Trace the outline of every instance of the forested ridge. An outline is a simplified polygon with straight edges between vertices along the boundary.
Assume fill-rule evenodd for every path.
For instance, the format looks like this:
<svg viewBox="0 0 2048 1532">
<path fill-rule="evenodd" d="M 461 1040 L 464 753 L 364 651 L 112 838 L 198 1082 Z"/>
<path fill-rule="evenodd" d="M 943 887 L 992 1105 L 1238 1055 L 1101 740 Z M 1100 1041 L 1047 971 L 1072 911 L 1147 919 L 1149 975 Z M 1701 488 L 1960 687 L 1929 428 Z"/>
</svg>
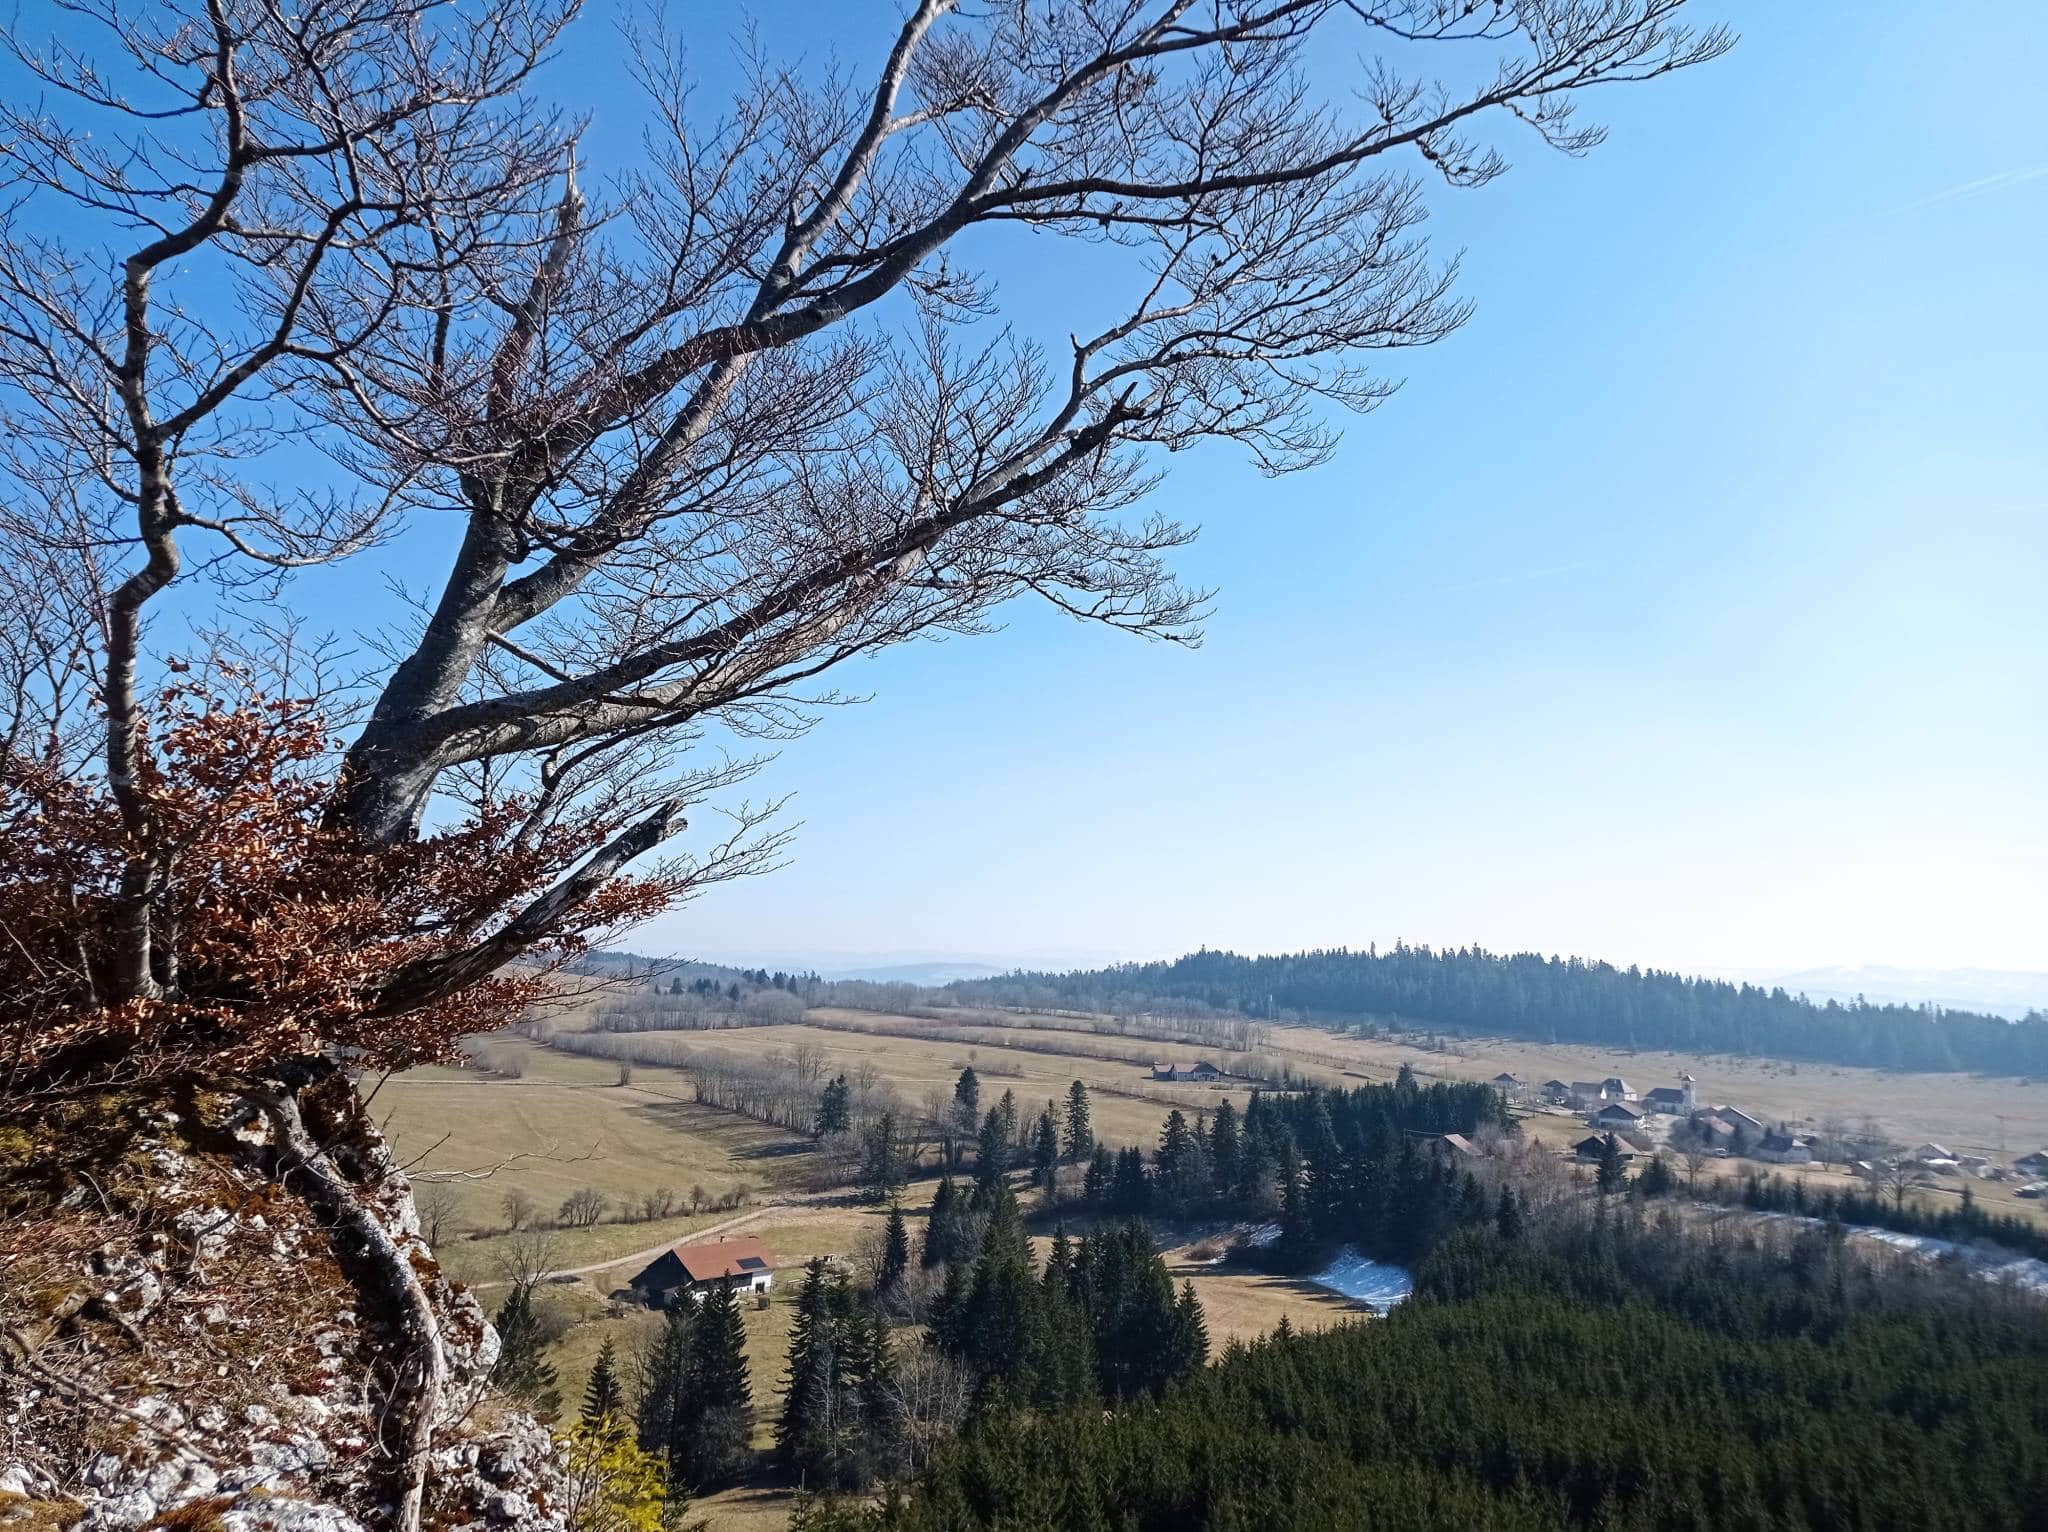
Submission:
<svg viewBox="0 0 2048 1532">
<path fill-rule="evenodd" d="M 1102 1011 L 1128 1011 L 1182 1004 L 1253 1016 L 1291 1015 L 1318 1022 L 1373 1019 L 1413 1027 L 1618 1048 L 1761 1055 L 1908 1071 L 1966 1071 L 2024 1075 L 2048 1073 L 2048 1016 L 2035 1011 L 2018 1023 L 1995 1015 L 1894 1004 L 1815 1002 L 1785 990 L 1609 964 L 1598 960 L 1397 944 L 1388 950 L 1338 948 L 1256 957 L 1205 949 L 1174 960 L 1067 973 L 1020 973 L 994 979 L 958 981 L 946 989 L 961 1002 L 1043 1005 Z"/>
<path fill-rule="evenodd" d="M 813 1508 L 798 1523 L 812 1532 L 863 1525 L 910 1531 L 1049 1525 L 1159 1532 L 1190 1527 L 1315 1529 L 1630 1526 L 1718 1528 L 2029 1527 L 2048 1503 L 2048 1320 L 2037 1301 L 1929 1270 L 1879 1269 L 1861 1263 L 1835 1231 L 1812 1230 L 1782 1255 L 1684 1235 L 1673 1220 L 1619 1215 L 1511 1237 L 1479 1225 L 1450 1236 L 1419 1269 L 1416 1296 L 1385 1320 L 1228 1347 L 1219 1364 L 1178 1383 L 1158 1406 L 1010 1416 L 982 1424 L 945 1449 L 910 1493 L 872 1511 Z"/>
</svg>

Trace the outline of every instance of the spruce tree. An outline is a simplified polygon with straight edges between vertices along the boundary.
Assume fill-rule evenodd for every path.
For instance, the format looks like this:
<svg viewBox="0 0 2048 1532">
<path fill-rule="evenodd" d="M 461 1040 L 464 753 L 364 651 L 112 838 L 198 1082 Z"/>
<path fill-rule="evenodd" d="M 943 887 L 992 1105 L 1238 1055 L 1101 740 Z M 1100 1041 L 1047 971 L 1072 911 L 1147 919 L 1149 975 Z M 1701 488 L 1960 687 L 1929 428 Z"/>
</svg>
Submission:
<svg viewBox="0 0 2048 1532">
<path fill-rule="evenodd" d="M 695 1306 L 685 1297 L 666 1310 L 663 1328 L 642 1354 L 639 1401 L 635 1418 L 637 1440 L 641 1449 L 673 1459 L 678 1450 L 677 1433 L 679 1421 L 686 1421 L 691 1388 Z"/>
<path fill-rule="evenodd" d="M 800 1473 L 804 1463 L 818 1455 L 820 1434 L 829 1430 L 832 1411 L 830 1394 L 832 1341 L 830 1317 L 826 1312 L 827 1294 L 826 1266 L 821 1256 L 808 1262 L 798 1296 L 789 1347 L 782 1413 L 777 1428 L 777 1449 L 787 1469 Z"/>
<path fill-rule="evenodd" d="M 1234 1196 L 1240 1180 L 1240 1141 L 1237 1112 L 1227 1096 L 1218 1107 L 1210 1129 L 1209 1150 L 1210 1172 L 1217 1195 L 1221 1197 Z"/>
<path fill-rule="evenodd" d="M 677 1482 L 697 1489 L 719 1484 L 736 1475 L 745 1465 L 754 1417 L 745 1351 L 744 1323 L 734 1288 L 721 1283 L 706 1293 L 699 1304 L 685 1407 L 676 1432 L 680 1453 L 671 1457 L 671 1477 Z"/>
<path fill-rule="evenodd" d="M 537 1319 L 533 1309 L 531 1283 L 517 1283 L 494 1320 L 502 1348 L 492 1372 L 492 1383 L 501 1391 L 545 1415 L 559 1409 L 561 1402 L 553 1366 L 545 1360 Z"/>
<path fill-rule="evenodd" d="M 1083 1192 L 1084 1201 L 1090 1208 L 1101 1208 L 1106 1206 L 1111 1193 L 1114 1172 L 1112 1156 L 1106 1145 L 1098 1143 L 1094 1145 L 1089 1165 L 1084 1177 Z"/>
<path fill-rule="evenodd" d="M 1611 1133 L 1604 1136 L 1596 1178 L 1598 1189 L 1602 1194 L 1616 1191 L 1624 1184 L 1624 1170 L 1616 1137 Z"/>
<path fill-rule="evenodd" d="M 920 1254 L 920 1265 L 928 1270 L 948 1259 L 953 1221 L 957 1214 L 956 1190 L 950 1176 L 942 1176 L 935 1191 L 923 1235 Z"/>
<path fill-rule="evenodd" d="M 900 1202 L 892 1201 L 885 1231 L 882 1261 L 877 1280 L 877 1292 L 888 1293 L 901 1281 L 909 1264 L 910 1250 L 908 1231 Z"/>
<path fill-rule="evenodd" d="M 1054 1174 L 1059 1156 L 1058 1133 L 1052 1103 L 1048 1102 L 1047 1106 L 1038 1119 L 1035 1131 L 1032 1161 L 1034 1184 L 1050 1192 L 1054 1185 Z"/>
<path fill-rule="evenodd" d="M 1179 1378 L 1198 1371 L 1206 1364 L 1209 1353 L 1209 1342 L 1204 1315 L 1191 1281 L 1184 1280 L 1174 1311 L 1172 1358 L 1172 1377 Z"/>
<path fill-rule="evenodd" d="M 962 1134 L 972 1134 L 976 1129 L 981 1116 L 979 1079 L 970 1065 L 963 1069 L 956 1082 L 954 1094 L 955 1109 Z"/>
<path fill-rule="evenodd" d="M 814 1127 L 814 1138 L 820 1138 L 848 1131 L 850 1124 L 850 1088 L 846 1075 L 841 1074 L 826 1085 L 820 1094 Z"/>
<path fill-rule="evenodd" d="M 885 1112 L 867 1132 L 865 1157 L 859 1174 L 858 1183 L 862 1196 L 870 1202 L 882 1201 L 901 1189 L 904 1183 L 903 1169 L 896 1148 L 896 1121 L 893 1115 Z"/>
<path fill-rule="evenodd" d="M 1667 1195 L 1671 1190 L 1675 1180 L 1666 1159 L 1661 1153 L 1651 1159 L 1638 1176 L 1635 1187 L 1641 1195 L 1646 1197 Z M 1965 1213 L 1969 1211 L 1970 1189 L 1966 1186 L 1963 1193 L 1965 1200 Z M 1803 1191 L 1803 1183 L 1795 1186 L 1795 1192 Z"/>
<path fill-rule="evenodd" d="M 587 1428 L 599 1430 L 618 1418 L 623 1408 L 623 1394 L 618 1381 L 614 1340 L 607 1335 L 587 1383 L 580 1419 Z"/>
<path fill-rule="evenodd" d="M 1064 1156 L 1068 1163 L 1078 1163 L 1089 1156 L 1095 1145 L 1091 1128 L 1088 1092 L 1083 1082 L 1077 1078 L 1070 1085 L 1066 1106 L 1063 1143 Z"/>
<path fill-rule="evenodd" d="M 995 1186 L 1002 1184 L 1006 1165 L 1008 1143 L 1000 1111 L 992 1107 L 984 1116 L 979 1134 L 974 1181 L 974 1206 L 977 1211 L 984 1209 Z"/>
<path fill-rule="evenodd" d="M 1522 1210 L 1513 1188 L 1503 1184 L 1498 1200 L 1495 1217 L 1496 1231 L 1502 1240 L 1519 1241 L 1524 1233 L 1524 1220 Z"/>
</svg>

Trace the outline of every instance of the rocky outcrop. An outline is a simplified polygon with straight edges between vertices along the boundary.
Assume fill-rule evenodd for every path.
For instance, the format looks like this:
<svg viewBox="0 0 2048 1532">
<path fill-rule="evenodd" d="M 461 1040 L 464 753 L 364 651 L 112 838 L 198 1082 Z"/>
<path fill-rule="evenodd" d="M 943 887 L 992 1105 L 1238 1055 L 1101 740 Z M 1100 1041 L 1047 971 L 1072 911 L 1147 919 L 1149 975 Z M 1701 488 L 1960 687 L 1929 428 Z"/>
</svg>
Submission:
<svg viewBox="0 0 2048 1532">
<path fill-rule="evenodd" d="M 193 1095 L 173 1104 L 106 1099 L 54 1109 L 0 1143 L 0 1524 L 116 1532 L 168 1524 L 233 1532 L 373 1532 L 405 1521 L 410 1491 L 436 1528 L 565 1530 L 561 1471 L 552 1434 L 530 1415 L 502 1407 L 486 1387 L 499 1343 L 475 1297 L 443 1276 L 422 1238 L 410 1190 L 344 1080 L 337 1075 L 305 1089 Z"/>
</svg>

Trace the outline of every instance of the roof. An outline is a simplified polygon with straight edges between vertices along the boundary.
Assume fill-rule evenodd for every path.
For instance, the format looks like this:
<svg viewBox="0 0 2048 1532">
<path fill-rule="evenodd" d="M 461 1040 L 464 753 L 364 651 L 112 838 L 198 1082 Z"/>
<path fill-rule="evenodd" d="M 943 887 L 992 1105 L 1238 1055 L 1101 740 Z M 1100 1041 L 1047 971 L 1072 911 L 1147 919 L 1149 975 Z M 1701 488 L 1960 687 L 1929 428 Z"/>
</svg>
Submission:
<svg viewBox="0 0 2048 1532">
<path fill-rule="evenodd" d="M 1616 1076 L 1605 1077 L 1602 1083 L 1604 1086 L 1617 1088 L 1625 1092 L 1628 1088 L 1626 1082 L 1622 1077 Z"/>
<path fill-rule="evenodd" d="M 1481 1155 L 1482 1151 L 1463 1135 L 1456 1133 L 1447 1133 L 1441 1136 L 1441 1141 L 1455 1151 L 1462 1154 L 1475 1157 Z"/>
<path fill-rule="evenodd" d="M 1510 1072 L 1504 1071 L 1492 1078 L 1495 1082 L 1506 1081 L 1519 1084 L 1521 1083 L 1519 1077 Z"/>
<path fill-rule="evenodd" d="M 1544 1089 L 1556 1088 L 1561 1089 L 1570 1089 L 1569 1082 L 1554 1078 L 1544 1082 Z"/>
<path fill-rule="evenodd" d="M 1602 1082 L 1582 1081 L 1572 1081 L 1569 1087 L 1572 1093 L 1586 1095 L 1598 1095 L 1602 1093 L 1603 1087 Z"/>
<path fill-rule="evenodd" d="M 1575 1153 L 1596 1156 L 1603 1154 L 1606 1146 L 1606 1137 L 1601 1135 L 1590 1135 L 1573 1146 Z M 1616 1139 L 1616 1146 L 1619 1156 L 1628 1157 L 1638 1153 L 1627 1141 Z"/>
<path fill-rule="evenodd" d="M 1599 1109 L 1595 1116 L 1600 1117 L 1618 1114 L 1625 1115 L 1631 1119 L 1641 1118 L 1642 1113 L 1634 1107 L 1622 1102 L 1610 1102 Z"/>
<path fill-rule="evenodd" d="M 1760 1142 L 1758 1147 L 1763 1150 L 1773 1152 L 1785 1152 L 1798 1147 L 1804 1147 L 1804 1141 L 1796 1138 L 1781 1134 L 1767 1134 Z"/>
<path fill-rule="evenodd" d="M 1649 1090 L 1645 1099 L 1654 1102 L 1682 1102 L 1684 1098 L 1684 1093 L 1681 1089 L 1670 1087 L 1662 1087 Z"/>
<path fill-rule="evenodd" d="M 652 1279 L 657 1286 L 660 1277 L 679 1275 L 693 1284 L 731 1277 L 741 1277 L 775 1269 L 774 1256 L 756 1239 L 741 1237 L 674 1246 L 633 1279 L 633 1286 L 643 1285 L 643 1279 Z M 672 1263 L 679 1271 L 661 1272 Z"/>
</svg>

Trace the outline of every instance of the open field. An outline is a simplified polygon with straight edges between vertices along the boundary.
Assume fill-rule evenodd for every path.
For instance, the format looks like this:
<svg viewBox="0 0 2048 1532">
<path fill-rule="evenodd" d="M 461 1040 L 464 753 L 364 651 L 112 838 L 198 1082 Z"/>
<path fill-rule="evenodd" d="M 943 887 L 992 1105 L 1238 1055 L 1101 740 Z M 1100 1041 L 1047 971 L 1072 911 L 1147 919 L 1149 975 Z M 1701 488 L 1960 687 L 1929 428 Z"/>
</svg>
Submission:
<svg viewBox="0 0 2048 1532">
<path fill-rule="evenodd" d="M 808 1140 L 693 1102 L 687 1076 L 636 1066 L 632 1085 L 619 1086 L 616 1065 L 539 1048 L 520 1039 L 499 1039 L 493 1048 L 518 1056 L 524 1077 L 509 1081 L 453 1070 L 422 1070 L 391 1080 L 379 1090 L 371 1106 L 400 1158 L 427 1172 L 491 1172 L 483 1177 L 445 1182 L 461 1238 L 442 1242 L 441 1261 L 458 1280 L 478 1282 L 497 1276 L 507 1242 L 501 1205 L 508 1192 L 524 1192 L 544 1215 L 553 1215 L 567 1196 L 584 1187 L 604 1192 L 617 1209 L 656 1187 L 672 1187 L 686 1204 L 694 1187 L 711 1203 L 743 1189 L 754 1200 L 780 1195 L 800 1181 L 816 1155 Z M 568 1267 L 606 1259 L 675 1238 L 724 1216 L 709 1210 L 648 1223 L 600 1223 L 588 1229 L 551 1231 L 550 1265 Z"/>
<path fill-rule="evenodd" d="M 1228 1095 L 1242 1109 L 1249 1090 L 1152 1083 L 1146 1065 L 1065 1054 L 1048 1054 L 1000 1044 L 1000 1029 L 989 1029 L 991 1042 L 963 1043 L 805 1025 L 784 1025 L 674 1034 L 690 1049 L 753 1056 L 770 1052 L 787 1053 L 806 1043 L 820 1049 L 826 1076 L 872 1066 L 911 1108 L 919 1105 L 936 1089 L 948 1097 L 961 1070 L 971 1065 L 980 1079 L 983 1107 L 993 1105 L 1006 1088 L 1015 1092 L 1021 1117 L 1030 1121 L 1050 1098 L 1063 1098 L 1074 1078 L 1082 1079 L 1091 1093 L 1091 1122 L 1097 1136 L 1113 1145 L 1155 1145 L 1163 1118 L 1176 1105 L 1189 1113 L 1211 1109 Z M 911 1032 L 921 1028 L 918 1020 L 850 1013 Z M 1085 1047 L 1091 1040 L 1085 1033 L 1074 1040 Z"/>
</svg>

